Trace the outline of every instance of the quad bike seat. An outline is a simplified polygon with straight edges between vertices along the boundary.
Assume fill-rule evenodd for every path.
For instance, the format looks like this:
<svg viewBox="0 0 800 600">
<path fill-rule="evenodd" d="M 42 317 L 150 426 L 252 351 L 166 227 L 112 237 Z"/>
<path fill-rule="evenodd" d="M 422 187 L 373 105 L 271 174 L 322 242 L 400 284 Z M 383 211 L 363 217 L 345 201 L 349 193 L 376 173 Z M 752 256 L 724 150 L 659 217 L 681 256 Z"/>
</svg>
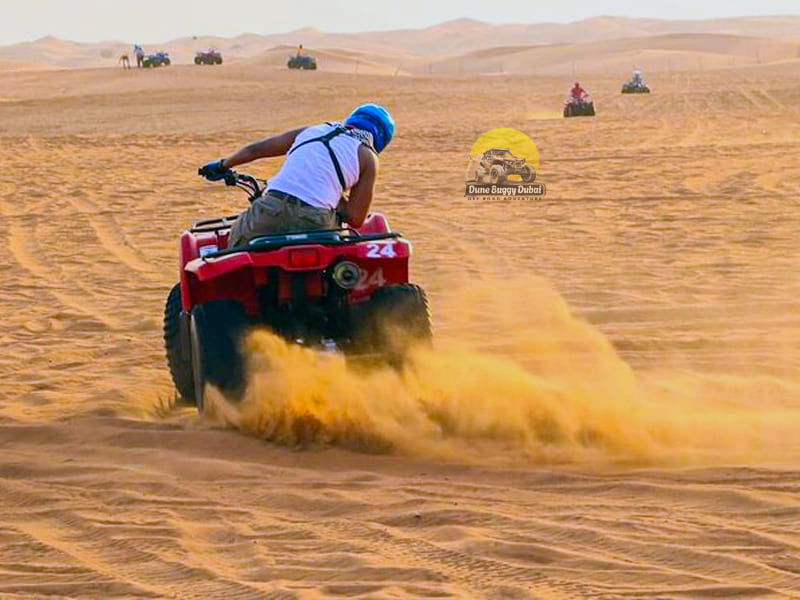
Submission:
<svg viewBox="0 0 800 600">
<path fill-rule="evenodd" d="M 294 245 L 309 244 L 337 244 L 341 243 L 347 239 L 352 238 L 352 234 L 350 230 L 342 229 L 340 230 L 329 230 L 284 234 L 276 234 L 260 236 L 250 240 L 248 247 L 252 249 L 264 250 Z"/>
<path fill-rule="evenodd" d="M 354 242 L 367 239 L 378 239 L 382 237 L 397 237 L 392 232 L 387 220 L 381 213 L 372 213 L 367 218 L 362 226 L 356 230 L 346 227 L 339 229 L 258 236 L 249 242 L 248 248 L 255 250 L 267 250 L 285 246 L 308 244 L 335 245 Z"/>
</svg>

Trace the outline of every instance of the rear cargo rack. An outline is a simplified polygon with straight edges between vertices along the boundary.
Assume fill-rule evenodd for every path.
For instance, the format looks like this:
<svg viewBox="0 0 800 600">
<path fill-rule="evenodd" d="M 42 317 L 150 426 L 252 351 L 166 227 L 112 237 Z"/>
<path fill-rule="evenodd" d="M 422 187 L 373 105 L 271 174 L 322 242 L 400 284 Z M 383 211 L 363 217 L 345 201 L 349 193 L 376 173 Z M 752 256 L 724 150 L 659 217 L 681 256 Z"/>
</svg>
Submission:
<svg viewBox="0 0 800 600">
<path fill-rule="evenodd" d="M 237 215 L 218 218 L 201 220 L 194 222 L 189 232 L 195 233 L 206 232 L 215 232 L 223 229 L 227 229 L 231 227 L 238 217 Z"/>
<path fill-rule="evenodd" d="M 344 229 L 322 230 L 262 236 L 252 239 L 248 245 L 229 248 L 203 256 L 203 260 L 244 252 L 263 252 L 291 246 L 308 245 L 340 246 L 367 241 L 374 241 L 400 238 L 402 234 L 398 232 L 394 232 L 367 234 L 360 234 L 357 230 L 350 228 Z"/>
</svg>

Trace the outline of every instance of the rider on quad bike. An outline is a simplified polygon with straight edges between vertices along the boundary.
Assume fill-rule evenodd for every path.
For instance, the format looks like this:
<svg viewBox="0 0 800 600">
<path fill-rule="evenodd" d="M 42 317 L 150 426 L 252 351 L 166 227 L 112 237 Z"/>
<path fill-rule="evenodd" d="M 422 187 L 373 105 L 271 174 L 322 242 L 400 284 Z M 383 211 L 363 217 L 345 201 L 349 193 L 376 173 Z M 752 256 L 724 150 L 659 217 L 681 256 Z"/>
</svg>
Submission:
<svg viewBox="0 0 800 600">
<path fill-rule="evenodd" d="M 563 114 L 565 118 L 591 116 L 595 116 L 595 112 L 594 103 L 587 91 L 583 89 L 579 82 L 576 82 L 574 86 L 571 90 L 563 109 Z"/>
<path fill-rule="evenodd" d="M 227 157 L 201 167 L 200 174 L 212 181 L 222 180 L 233 167 L 266 157 L 287 156 L 280 171 L 268 181 L 265 192 L 235 221 L 231 231 L 230 247 L 243 246 L 253 239 L 267 234 L 290 233 L 297 231 L 329 230 L 338 227 L 339 220 L 358 228 L 364 223 L 372 201 L 378 168 L 378 155 L 392 140 L 395 124 L 387 110 L 375 104 L 365 104 L 357 108 L 341 123 L 327 123 L 295 129 L 248 144 Z M 346 190 L 350 190 L 348 199 L 343 195 Z"/>
<path fill-rule="evenodd" d="M 164 339 L 169 369 L 180 397 L 205 411 L 205 389 L 209 383 L 234 402 L 241 399 L 247 384 L 247 359 L 242 341 L 252 328 L 265 328 L 289 343 L 316 350 L 335 351 L 366 366 L 376 364 L 402 369 L 413 346 L 429 344 L 432 338 L 430 311 L 425 291 L 409 279 L 411 244 L 378 213 L 366 216 L 371 202 L 378 164 L 377 155 L 393 138 L 394 122 L 385 109 L 369 103 L 354 110 L 342 124 L 329 123 L 297 129 L 247 145 L 228 157 L 203 166 L 201 175 L 248 191 L 251 209 L 239 216 L 200 220 L 181 234 L 179 245 L 179 280 L 168 293 L 164 316 Z M 279 173 L 262 187 L 256 178 L 230 168 L 262 157 L 288 155 Z M 336 222 L 336 207 L 346 224 Z M 342 192 L 349 189 L 349 199 L 342 199 Z"/>
<path fill-rule="evenodd" d="M 588 93 L 582 87 L 579 82 L 575 82 L 574 86 L 571 90 L 571 99 L 576 102 L 585 100 L 588 96 Z"/>
</svg>

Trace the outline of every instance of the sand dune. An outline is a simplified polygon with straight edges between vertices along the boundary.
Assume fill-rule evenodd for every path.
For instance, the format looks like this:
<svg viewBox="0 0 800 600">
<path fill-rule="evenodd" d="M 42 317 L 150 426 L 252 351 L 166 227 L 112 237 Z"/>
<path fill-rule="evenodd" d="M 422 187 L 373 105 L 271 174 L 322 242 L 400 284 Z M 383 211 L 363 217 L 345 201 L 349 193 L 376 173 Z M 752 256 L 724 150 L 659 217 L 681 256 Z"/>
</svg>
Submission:
<svg viewBox="0 0 800 600">
<path fill-rule="evenodd" d="M 396 77 L 343 73 L 293 73 L 257 62 L 204 69 L 185 66 L 154 72 L 96 69 L 0 73 L 0 203 L 3 293 L 0 299 L 0 598 L 545 598 L 800 598 L 800 342 L 798 250 L 800 175 L 800 62 L 694 73 L 654 73 L 652 98 L 621 97 L 618 77 L 595 73 L 590 82 L 600 110 L 596 119 L 563 121 L 558 114 L 569 76 L 493 77 Z M 238 408 L 217 400 L 218 419 L 199 420 L 194 411 L 176 406 L 163 355 L 160 322 L 166 293 L 176 278 L 176 236 L 194 219 L 243 210 L 245 196 L 199 179 L 195 168 L 250 139 L 310 121 L 339 117 L 366 99 L 387 103 L 398 120 L 397 141 L 384 153 L 376 207 L 414 242 L 413 276 L 432 296 L 438 350 L 402 373 L 359 375 L 332 359 L 294 352 L 262 334 L 250 341 L 254 365 L 279 364 L 280 370 L 253 369 L 250 395 Z M 500 124 L 531 134 L 541 153 L 539 176 L 549 190 L 542 202 L 476 202 L 462 197 L 468 150 L 479 135 Z M 267 160 L 251 170 L 267 177 L 279 163 Z"/>
<path fill-rule="evenodd" d="M 794 16 L 689 21 L 634 19 L 615 17 L 601 17 L 564 24 L 544 23 L 495 25 L 469 19 L 460 19 L 421 29 L 371 32 L 354 34 L 322 32 L 313 28 L 307 28 L 292 32 L 264 36 L 272 42 L 291 45 L 301 42 L 308 46 L 350 48 L 366 52 L 389 53 L 409 53 L 420 56 L 452 56 L 483 48 L 488 48 L 503 44 L 543 44 L 578 43 L 636 37 L 647 37 L 671 34 L 704 33 L 754 37 L 798 39 L 798 17 Z"/>
<path fill-rule="evenodd" d="M 527 46 L 505 46 L 478 50 L 465 55 L 448 58 L 416 67 L 420 73 L 453 74 L 490 74 L 505 73 L 590 76 L 596 74 L 622 76 L 635 67 L 649 71 L 696 71 L 737 66 L 756 65 L 795 59 L 798 55 L 798 44 L 791 41 L 717 34 L 672 34 L 649 37 L 641 37 L 582 43 Z"/>
<path fill-rule="evenodd" d="M 285 64 L 285 53 L 301 44 L 320 55 L 320 67 L 333 71 L 353 72 L 356 61 L 365 72 L 380 74 L 408 71 L 418 74 L 469 74 L 498 72 L 555 73 L 581 63 L 585 72 L 615 72 L 636 63 L 651 70 L 683 71 L 774 62 L 800 56 L 799 17 L 786 16 L 696 21 L 674 21 L 602 17 L 566 24 L 520 24 L 494 25 L 467 19 L 456 20 L 421 29 L 355 33 L 329 33 L 310 28 L 279 34 L 246 34 L 231 38 L 208 36 L 185 37 L 167 42 L 145 44 L 146 51 L 167 50 L 177 64 L 191 64 L 195 51 L 216 47 L 223 52 L 228 62 L 244 61 L 281 67 Z M 81 44 L 48 37 L 39 40 L 0 48 L 0 71 L 21 64 L 50 68 L 88 68 L 116 66 L 118 57 L 132 48 L 129 42 L 106 42 Z M 487 52 L 495 55 L 495 61 L 488 60 Z"/>
<path fill-rule="evenodd" d="M 121 53 L 129 49 L 129 45 L 121 42 L 105 42 L 94 44 L 70 42 L 50 36 L 31 42 L 26 42 L 0 48 L 0 60 L 18 61 L 43 67 L 58 68 L 86 68 L 111 65 L 115 65 Z"/>
</svg>

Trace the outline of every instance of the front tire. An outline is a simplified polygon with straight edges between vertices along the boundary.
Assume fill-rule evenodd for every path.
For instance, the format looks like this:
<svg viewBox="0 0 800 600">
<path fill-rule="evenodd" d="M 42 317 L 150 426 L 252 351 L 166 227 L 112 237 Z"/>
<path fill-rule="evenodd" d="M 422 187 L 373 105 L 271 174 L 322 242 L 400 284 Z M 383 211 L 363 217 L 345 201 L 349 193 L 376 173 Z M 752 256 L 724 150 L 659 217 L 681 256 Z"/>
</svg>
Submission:
<svg viewBox="0 0 800 600">
<path fill-rule="evenodd" d="M 502 166 L 498 165 L 493 165 L 490 170 L 490 183 L 495 184 L 501 184 L 505 179 L 505 172 Z"/>
<path fill-rule="evenodd" d="M 194 308 L 191 315 L 190 329 L 193 382 L 196 406 L 202 415 L 205 411 L 205 384 L 215 385 L 227 398 L 236 401 L 240 399 L 246 383 L 244 359 L 241 344 L 249 324 L 249 320 L 242 305 L 238 302 L 226 300 L 207 302 Z"/>
<path fill-rule="evenodd" d="M 521 178 L 523 182 L 527 183 L 531 183 L 535 180 L 536 176 L 536 172 L 533 166 L 529 165 L 524 165 L 523 169 L 523 173 L 521 174 Z"/>
</svg>

